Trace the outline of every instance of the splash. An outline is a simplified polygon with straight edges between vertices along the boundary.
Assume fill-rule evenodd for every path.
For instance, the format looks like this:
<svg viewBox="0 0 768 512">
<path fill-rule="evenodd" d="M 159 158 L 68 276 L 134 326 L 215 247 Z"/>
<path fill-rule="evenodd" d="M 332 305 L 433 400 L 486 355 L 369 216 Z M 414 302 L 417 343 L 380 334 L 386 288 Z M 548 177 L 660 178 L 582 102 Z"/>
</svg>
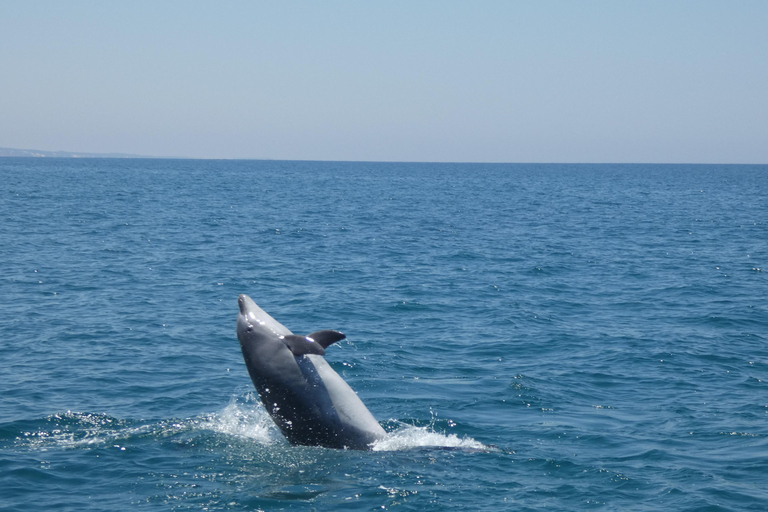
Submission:
<svg viewBox="0 0 768 512">
<path fill-rule="evenodd" d="M 169 422 L 164 422 L 156 424 L 136 424 L 103 414 L 68 411 L 64 413 L 55 414 L 34 422 L 29 428 L 22 428 L 16 438 L 17 444 L 35 450 L 45 451 L 51 448 L 71 449 L 96 447 L 110 443 L 117 447 L 122 448 L 121 444 L 130 439 L 150 435 L 158 435 L 167 430 L 176 428 L 176 424 Z"/>
<path fill-rule="evenodd" d="M 279 443 L 288 444 L 257 397 L 252 393 L 232 397 L 229 404 L 222 411 L 208 416 L 199 426 L 220 434 L 248 439 L 264 445 Z M 495 447 L 486 445 L 469 437 L 460 437 L 455 434 L 446 434 L 435 431 L 436 414 L 431 411 L 432 418 L 428 425 L 419 427 L 394 420 L 395 427 L 386 438 L 374 443 L 372 451 L 398 451 L 423 448 L 453 449 L 471 451 L 496 451 Z"/>
<path fill-rule="evenodd" d="M 50 449 L 87 449 L 108 446 L 124 450 L 133 443 L 146 438 L 160 440 L 170 438 L 183 443 L 201 437 L 216 445 L 227 438 L 237 438 L 255 445 L 270 446 L 278 444 L 289 445 L 259 400 L 253 393 L 232 396 L 228 405 L 219 411 L 185 419 L 170 419 L 151 422 L 121 419 L 101 414 L 68 411 L 64 413 L 56 414 L 20 427 L 13 436 L 17 447 L 43 451 Z M 436 419 L 433 414 L 432 422 L 425 426 L 415 426 L 395 420 L 390 421 L 390 434 L 385 438 L 373 444 L 372 450 L 376 452 L 399 451 L 423 448 L 438 449 L 453 449 L 465 451 L 495 451 L 495 447 L 486 445 L 472 438 L 438 432 L 435 428 Z"/>
<path fill-rule="evenodd" d="M 436 432 L 429 427 L 420 427 L 403 424 L 386 438 L 376 442 L 372 447 L 372 451 L 399 451 L 420 448 L 442 448 L 475 451 L 492 451 L 495 449 L 469 437 L 460 438 L 457 434 L 444 434 Z"/>
<path fill-rule="evenodd" d="M 277 428 L 271 418 L 263 407 L 260 402 L 256 400 L 251 392 L 243 397 L 233 396 L 227 406 L 220 412 L 208 415 L 203 421 L 199 422 L 199 428 L 211 430 L 219 434 L 249 439 L 261 444 L 272 444 L 280 441 L 281 437 Z"/>
<path fill-rule="evenodd" d="M 260 444 L 272 444 L 283 439 L 277 428 L 259 402 L 250 394 L 242 396 L 234 396 L 223 410 L 191 418 L 151 421 L 120 419 L 104 414 L 67 411 L 29 422 L 22 422 L 10 430 L 11 440 L 18 447 L 25 447 L 32 450 L 97 448 L 103 446 L 113 446 L 121 449 L 143 438 L 158 439 L 176 438 L 182 442 L 187 438 L 203 436 L 232 436 L 250 440 Z"/>
</svg>

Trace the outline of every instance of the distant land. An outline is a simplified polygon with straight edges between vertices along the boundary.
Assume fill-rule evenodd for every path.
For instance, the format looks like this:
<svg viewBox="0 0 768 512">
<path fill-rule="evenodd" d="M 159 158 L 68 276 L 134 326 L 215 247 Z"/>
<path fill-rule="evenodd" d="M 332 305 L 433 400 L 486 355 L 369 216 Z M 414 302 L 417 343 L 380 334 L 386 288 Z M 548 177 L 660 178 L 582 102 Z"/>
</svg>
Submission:
<svg viewBox="0 0 768 512">
<path fill-rule="evenodd" d="M 0 157 L 36 157 L 59 158 L 160 158 L 151 156 L 127 154 L 121 153 L 90 153 L 80 152 L 58 151 L 48 151 L 29 149 L 24 149 L 4 148 L 0 147 Z"/>
</svg>

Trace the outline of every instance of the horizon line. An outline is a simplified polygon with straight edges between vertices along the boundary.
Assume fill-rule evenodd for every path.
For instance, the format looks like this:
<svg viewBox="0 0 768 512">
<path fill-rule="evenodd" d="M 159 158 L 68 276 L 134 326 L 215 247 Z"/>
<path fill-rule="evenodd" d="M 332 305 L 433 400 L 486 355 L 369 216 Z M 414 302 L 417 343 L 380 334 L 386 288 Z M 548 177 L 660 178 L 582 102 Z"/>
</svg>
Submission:
<svg viewBox="0 0 768 512">
<path fill-rule="evenodd" d="M 370 163 L 463 164 L 508 165 L 768 165 L 767 163 L 744 162 L 740 163 L 726 162 L 661 162 L 657 161 L 637 162 L 623 162 L 619 161 L 607 162 L 582 162 L 510 161 L 453 161 L 431 160 L 387 160 L 323 159 L 301 158 L 296 159 L 286 158 L 200 157 L 178 156 L 159 156 L 114 152 L 106 153 L 57 150 L 57 151 L 0 147 L 0 158 L 51 158 L 74 159 L 142 159 L 165 160 L 199 160 L 222 161 L 256 161 L 289 162 Z"/>
</svg>

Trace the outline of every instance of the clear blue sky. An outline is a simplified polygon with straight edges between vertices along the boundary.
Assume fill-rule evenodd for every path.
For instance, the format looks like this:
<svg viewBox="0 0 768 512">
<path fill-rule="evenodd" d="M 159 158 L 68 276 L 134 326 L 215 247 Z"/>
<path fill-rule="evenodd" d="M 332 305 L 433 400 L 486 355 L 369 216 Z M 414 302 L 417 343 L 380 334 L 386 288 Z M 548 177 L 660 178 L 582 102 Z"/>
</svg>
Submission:
<svg viewBox="0 0 768 512">
<path fill-rule="evenodd" d="M 0 1 L 0 147 L 213 158 L 245 158 L 402 161 L 768 163 L 768 0 L 440 1 L 136 1 Z"/>
</svg>

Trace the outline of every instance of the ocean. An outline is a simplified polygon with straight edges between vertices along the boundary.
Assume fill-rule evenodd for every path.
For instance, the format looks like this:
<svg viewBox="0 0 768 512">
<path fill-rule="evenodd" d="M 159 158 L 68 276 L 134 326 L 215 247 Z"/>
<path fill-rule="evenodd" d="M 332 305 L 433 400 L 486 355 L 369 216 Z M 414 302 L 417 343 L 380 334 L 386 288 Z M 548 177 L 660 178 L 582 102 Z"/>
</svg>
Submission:
<svg viewBox="0 0 768 512">
<path fill-rule="evenodd" d="M 768 506 L 768 165 L 463 164 L 115 159 L 2 158 L 0 172 L 0 511 L 212 510 L 765 511 Z M 266 311 L 297 334 L 338 328 L 348 339 L 329 347 L 326 360 L 354 389 L 390 436 L 369 452 L 292 446 L 284 439 L 258 399 L 244 364 L 235 330 L 238 294 L 247 293 Z"/>
</svg>

